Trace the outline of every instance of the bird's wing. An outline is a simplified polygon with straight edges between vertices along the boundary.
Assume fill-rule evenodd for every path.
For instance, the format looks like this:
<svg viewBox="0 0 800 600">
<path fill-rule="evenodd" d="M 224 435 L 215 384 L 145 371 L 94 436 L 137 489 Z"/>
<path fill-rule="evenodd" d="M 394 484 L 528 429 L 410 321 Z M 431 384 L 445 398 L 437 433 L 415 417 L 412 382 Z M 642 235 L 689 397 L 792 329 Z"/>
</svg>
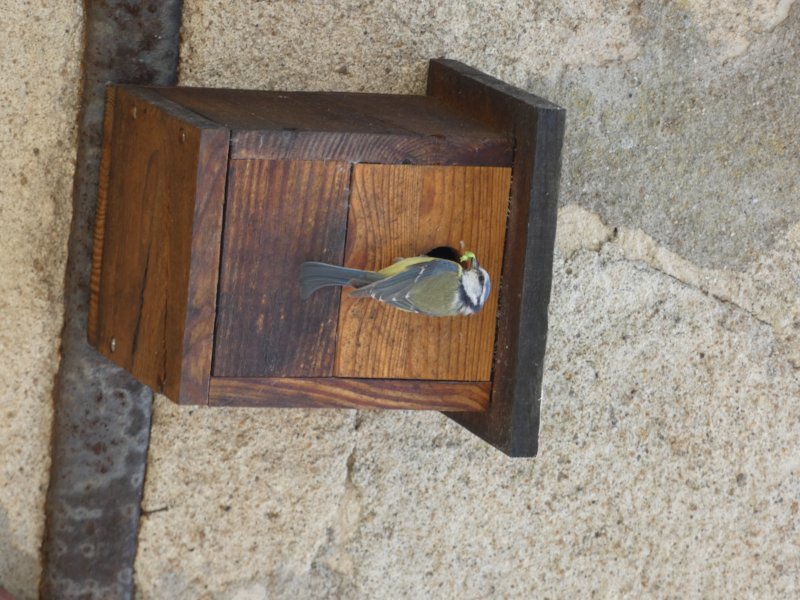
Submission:
<svg viewBox="0 0 800 600">
<path fill-rule="evenodd" d="M 351 292 L 350 297 L 370 297 L 405 311 L 428 313 L 426 309 L 415 304 L 413 297 L 412 290 L 420 278 L 424 277 L 426 282 L 431 282 L 433 278 L 444 275 L 456 276 L 456 282 L 460 266 L 452 261 L 440 260 L 430 260 L 409 266 L 401 272 L 358 289 Z"/>
</svg>

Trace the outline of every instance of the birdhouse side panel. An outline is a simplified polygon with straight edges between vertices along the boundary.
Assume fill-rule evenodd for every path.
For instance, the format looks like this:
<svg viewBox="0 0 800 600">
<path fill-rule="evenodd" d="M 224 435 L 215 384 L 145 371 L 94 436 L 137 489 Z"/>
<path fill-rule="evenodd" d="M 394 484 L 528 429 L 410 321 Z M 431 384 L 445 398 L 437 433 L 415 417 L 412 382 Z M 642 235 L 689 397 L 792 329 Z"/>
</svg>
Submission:
<svg viewBox="0 0 800 600">
<path fill-rule="evenodd" d="M 208 374 L 195 372 L 210 370 L 218 257 L 213 251 L 215 233 L 218 241 L 224 188 L 207 173 L 217 173 L 227 161 L 227 131 L 163 99 L 154 90 L 120 87 L 110 89 L 96 229 L 89 322 L 90 340 L 100 352 L 147 385 L 177 401 L 187 377 L 197 377 L 197 390 L 187 402 L 206 403 Z M 190 277 L 201 278 L 202 282 L 190 284 Z M 196 224 L 196 210 L 202 214 Z M 195 371 L 183 369 L 192 364 Z"/>
</svg>

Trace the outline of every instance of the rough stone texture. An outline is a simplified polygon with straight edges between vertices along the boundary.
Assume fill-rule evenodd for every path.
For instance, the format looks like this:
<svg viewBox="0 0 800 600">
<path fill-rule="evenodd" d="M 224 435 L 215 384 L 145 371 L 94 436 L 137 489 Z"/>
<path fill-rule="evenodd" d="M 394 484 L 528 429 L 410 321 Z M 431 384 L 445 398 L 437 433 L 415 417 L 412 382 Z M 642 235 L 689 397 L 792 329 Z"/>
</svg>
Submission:
<svg viewBox="0 0 800 600">
<path fill-rule="evenodd" d="M 798 530 L 800 415 L 800 372 L 790 355 L 798 340 L 785 340 L 779 326 L 672 274 L 685 267 L 679 256 L 664 257 L 656 268 L 637 257 L 648 236 L 625 229 L 576 241 L 576 232 L 604 228 L 597 216 L 577 208 L 562 209 L 547 387 L 539 458 L 532 460 L 508 460 L 439 415 L 390 412 L 322 414 L 291 411 L 275 414 L 190 415 L 164 401 L 157 407 L 150 467 L 146 510 L 170 509 L 145 518 L 139 564 L 140 596 L 260 598 L 331 597 L 543 597 L 632 596 L 792 597 L 800 593 L 800 534 Z M 749 274 L 758 287 L 770 280 L 771 265 L 791 264 L 793 281 L 799 277 L 800 227 L 795 227 L 783 247 Z"/>
<path fill-rule="evenodd" d="M 584 66 L 564 70 L 556 83 L 531 83 L 564 104 L 569 112 L 561 202 L 579 203 L 614 223 L 637 226 L 677 253 L 702 266 L 743 269 L 774 244 L 800 216 L 798 179 L 792 176 L 800 150 L 797 125 L 800 120 L 800 11 L 796 8 L 768 34 L 752 30 L 749 51 L 736 58 L 723 59 L 722 52 L 705 34 L 707 28 L 694 22 L 699 19 L 715 20 L 713 31 L 724 31 L 727 25 L 741 28 L 741 23 L 724 20 L 727 10 L 698 13 L 644 3 L 634 31 L 643 46 L 636 60 L 602 67 Z"/>
<path fill-rule="evenodd" d="M 793 597 L 800 594 L 800 405 L 800 306 L 800 208 L 797 172 L 800 9 L 789 2 L 520 2 L 215 2 L 200 0 L 185 2 L 181 83 L 196 85 L 421 93 L 428 58 L 446 54 L 551 99 L 569 110 L 539 458 L 508 460 L 441 415 L 383 412 L 180 409 L 161 399 L 156 404 L 144 509 L 152 512 L 143 518 L 136 574 L 140 598 L 591 597 Z"/>
<path fill-rule="evenodd" d="M 262 410 L 181 408 L 160 395 L 155 403 L 151 442 L 151 452 L 148 468 L 137 564 L 137 592 L 143 598 L 215 598 L 220 592 L 220 584 L 238 589 L 232 596 L 246 598 L 250 581 L 256 575 L 268 576 L 270 586 L 281 590 L 293 585 L 302 589 L 309 565 L 324 544 L 346 490 L 348 458 L 353 448 L 355 411 Z M 207 575 L 221 574 L 222 580 Z"/>
<path fill-rule="evenodd" d="M 35 598 L 41 569 L 40 547 L 44 523 L 44 504 L 48 473 L 53 380 L 58 364 L 59 337 L 63 321 L 63 285 L 66 245 L 71 213 L 71 190 L 75 156 L 75 128 L 79 88 L 82 21 L 81 1 L 54 2 L 13 2 L 0 8 L 0 125 L 0 224 L 0 316 L 0 494 L 0 585 L 19 598 Z"/>
</svg>

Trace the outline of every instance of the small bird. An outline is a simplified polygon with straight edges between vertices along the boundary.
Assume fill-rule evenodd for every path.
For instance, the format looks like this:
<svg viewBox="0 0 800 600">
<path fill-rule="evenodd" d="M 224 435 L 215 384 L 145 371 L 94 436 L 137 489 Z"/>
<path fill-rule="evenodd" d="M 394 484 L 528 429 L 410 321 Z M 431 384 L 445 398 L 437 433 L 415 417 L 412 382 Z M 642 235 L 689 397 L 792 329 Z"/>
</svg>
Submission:
<svg viewBox="0 0 800 600">
<path fill-rule="evenodd" d="M 491 287 L 489 273 L 480 266 L 474 252 L 465 252 L 458 261 L 426 255 L 402 259 L 379 271 L 371 271 L 354 269 L 317 262 L 306 262 L 301 265 L 299 274 L 301 296 L 304 300 L 320 288 L 328 286 L 349 286 L 355 288 L 349 295 L 356 298 L 369 297 L 404 311 L 431 316 L 446 316 L 469 315 L 479 312 L 487 300 Z"/>
</svg>

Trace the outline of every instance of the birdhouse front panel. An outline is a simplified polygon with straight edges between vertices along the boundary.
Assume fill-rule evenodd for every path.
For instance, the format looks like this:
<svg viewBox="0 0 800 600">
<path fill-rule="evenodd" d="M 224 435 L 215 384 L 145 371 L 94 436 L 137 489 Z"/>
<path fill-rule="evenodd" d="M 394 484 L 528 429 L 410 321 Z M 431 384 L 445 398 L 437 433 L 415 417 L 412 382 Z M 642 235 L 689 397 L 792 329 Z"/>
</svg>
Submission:
<svg viewBox="0 0 800 600">
<path fill-rule="evenodd" d="M 340 264 L 344 253 L 350 180 L 350 164 L 336 161 L 270 160 L 239 159 L 230 161 L 224 225 L 214 354 L 213 375 L 223 377 L 325 377 L 333 374 L 338 316 L 339 291 L 331 288 L 325 289 L 305 301 L 301 300 L 297 279 L 302 261 L 316 260 Z"/>
<path fill-rule="evenodd" d="M 489 382 L 491 375 L 497 308 L 496 288 L 479 314 L 455 317 L 432 317 L 405 312 L 369 299 L 350 298 L 350 288 L 323 288 L 307 299 L 301 299 L 297 279 L 301 263 L 311 260 L 377 271 L 402 257 L 417 256 L 441 246 L 474 251 L 495 282 L 500 280 L 510 179 L 509 167 L 356 164 L 332 161 L 234 159 L 229 162 L 213 364 L 213 377 L 327 377 Z"/>
<path fill-rule="evenodd" d="M 511 169 L 504 167 L 360 164 L 353 167 L 344 266 L 376 271 L 389 265 L 399 257 L 418 256 L 440 246 L 451 246 L 460 254 L 467 250 L 473 251 L 496 284 L 500 282 Z M 391 378 L 454 381 L 490 381 L 496 326 L 498 293 L 496 285 L 481 311 L 473 316 L 433 317 L 401 311 L 382 303 L 353 298 L 343 290 L 339 313 L 335 374 L 340 377 Z"/>
</svg>

